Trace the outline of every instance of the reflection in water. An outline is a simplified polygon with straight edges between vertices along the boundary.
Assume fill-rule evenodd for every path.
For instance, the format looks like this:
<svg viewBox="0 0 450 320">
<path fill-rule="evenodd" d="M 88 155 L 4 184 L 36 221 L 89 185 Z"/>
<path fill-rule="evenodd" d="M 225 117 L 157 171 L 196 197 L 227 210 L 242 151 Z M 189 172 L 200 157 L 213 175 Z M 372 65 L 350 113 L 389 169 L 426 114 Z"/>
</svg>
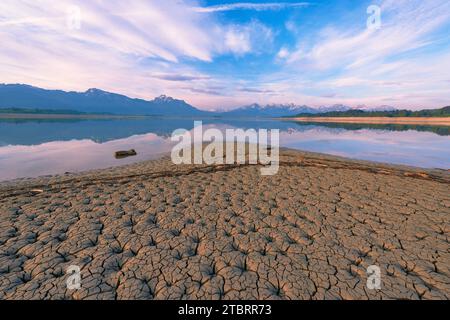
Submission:
<svg viewBox="0 0 450 320">
<path fill-rule="evenodd" d="M 48 142 L 33 146 L 25 146 L 21 145 L 0 147 L 0 180 L 7 180 L 24 177 L 32 177 L 55 174 L 61 174 L 67 172 L 78 172 L 87 170 L 105 168 L 133 163 L 158 158 L 162 153 L 170 151 L 171 145 L 164 139 L 151 133 L 148 134 L 132 136 L 128 138 L 115 140 L 102 143 L 98 143 L 88 139 L 78 140 Z M 120 159 L 115 158 L 114 153 L 119 150 L 130 149 L 129 146 L 137 150 L 137 156 Z"/>
<path fill-rule="evenodd" d="M 379 130 L 400 131 L 406 131 L 413 130 L 423 132 L 430 132 L 435 133 L 442 136 L 450 136 L 450 126 L 439 126 L 425 125 L 421 125 L 411 124 L 413 125 L 405 124 L 368 124 L 346 123 L 314 123 L 302 122 L 304 123 L 295 122 L 300 125 L 305 124 L 312 124 L 319 125 L 330 128 L 343 128 L 347 130 L 373 129 Z"/>
<path fill-rule="evenodd" d="M 153 133 L 162 137 L 170 137 L 173 131 L 179 128 L 192 129 L 195 122 L 191 119 L 180 119 L 174 118 L 168 119 L 147 117 L 142 119 L 106 119 L 102 120 L 60 119 L 39 120 L 31 119 L 10 120 L 0 119 L 0 146 L 9 145 L 34 145 L 46 142 L 78 139 L 89 139 L 99 143 L 128 137 L 134 135 Z M 435 133 L 442 136 L 450 136 L 450 127 L 440 126 L 431 126 L 376 124 L 344 124 L 322 123 L 309 123 L 285 121 L 277 121 L 265 119 L 249 120 L 240 119 L 236 120 L 219 118 L 215 119 L 202 119 L 204 125 L 225 125 L 230 127 L 246 129 L 252 128 L 257 129 L 279 129 L 283 131 L 295 130 L 300 131 L 305 131 L 315 127 L 322 127 L 346 130 L 358 130 L 366 128 L 378 130 L 399 131 L 407 131 L 411 130 Z"/>
<path fill-rule="evenodd" d="M 29 177 L 110 167 L 151 159 L 170 151 L 173 144 L 169 139 L 173 131 L 180 128 L 191 130 L 194 124 L 192 119 L 176 119 L 146 118 L 141 119 L 69 120 L 40 120 L 0 121 L 0 180 L 7 180 L 22 177 Z M 301 123 L 285 121 L 259 120 L 203 119 L 204 127 L 213 127 L 223 130 L 227 128 L 258 129 L 280 129 L 280 145 L 285 147 L 344 156 L 352 158 L 411 165 L 423 167 L 450 168 L 450 138 L 449 127 L 359 124 Z M 113 157 L 115 151 L 136 149 L 138 156 L 119 160 Z"/>
</svg>

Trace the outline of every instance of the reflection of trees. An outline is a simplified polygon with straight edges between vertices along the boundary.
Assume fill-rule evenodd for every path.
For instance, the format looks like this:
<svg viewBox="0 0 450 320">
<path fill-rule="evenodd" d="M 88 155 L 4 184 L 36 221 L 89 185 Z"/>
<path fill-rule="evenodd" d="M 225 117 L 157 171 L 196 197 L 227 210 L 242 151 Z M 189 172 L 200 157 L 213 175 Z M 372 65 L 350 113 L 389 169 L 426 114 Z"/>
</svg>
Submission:
<svg viewBox="0 0 450 320">
<path fill-rule="evenodd" d="M 121 119 L 0 119 L 0 144 L 29 145 L 53 141 L 64 141 L 76 139 L 88 139 L 98 142 L 103 142 L 125 138 L 135 135 L 151 133 L 163 138 L 169 138 L 174 130 L 182 128 L 188 130 L 193 130 L 194 118 L 178 118 L 144 117 L 146 118 L 132 119 L 127 118 Z M 399 131 L 415 130 L 425 132 L 431 132 L 443 136 L 450 136 L 450 127 L 442 126 L 418 125 L 386 124 L 373 124 L 311 123 L 288 121 L 280 121 L 264 119 L 251 119 L 247 120 L 239 119 L 211 118 L 207 119 L 197 119 L 203 121 L 204 126 L 212 125 L 220 129 L 224 128 L 259 129 L 278 129 L 283 133 L 302 132 L 314 129 L 326 131 L 338 131 L 369 129 L 376 130 Z"/>
<path fill-rule="evenodd" d="M 419 125 L 403 124 L 364 124 L 342 123 L 304 122 L 294 122 L 299 126 L 311 125 L 339 129 L 353 130 L 370 129 L 377 130 L 400 131 L 404 131 L 413 130 L 423 132 L 431 132 L 441 136 L 446 136 L 450 135 L 450 126 Z"/>
</svg>

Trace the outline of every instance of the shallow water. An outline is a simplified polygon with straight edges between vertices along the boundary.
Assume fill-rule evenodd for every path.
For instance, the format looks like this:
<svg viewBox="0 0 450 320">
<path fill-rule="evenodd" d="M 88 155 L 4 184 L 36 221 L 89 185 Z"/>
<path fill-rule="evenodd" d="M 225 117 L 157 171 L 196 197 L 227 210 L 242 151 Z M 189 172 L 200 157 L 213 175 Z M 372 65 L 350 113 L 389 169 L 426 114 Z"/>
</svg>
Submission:
<svg viewBox="0 0 450 320">
<path fill-rule="evenodd" d="M 144 118 L 146 119 L 58 120 L 0 120 L 0 180 L 9 180 L 17 178 L 30 177 L 111 167 L 159 157 L 161 153 L 169 152 L 174 144 L 170 140 L 173 130 L 180 129 L 192 130 L 194 126 L 193 119 Z M 321 124 L 289 122 L 285 121 L 263 120 L 203 119 L 204 128 L 216 128 L 223 130 L 227 128 L 257 129 L 280 129 L 280 146 L 303 150 L 331 154 L 357 159 L 416 166 L 420 167 L 450 169 L 450 127 L 394 125 Z M 113 157 L 114 151 L 134 149 L 138 152 L 138 156 L 118 160 Z"/>
</svg>

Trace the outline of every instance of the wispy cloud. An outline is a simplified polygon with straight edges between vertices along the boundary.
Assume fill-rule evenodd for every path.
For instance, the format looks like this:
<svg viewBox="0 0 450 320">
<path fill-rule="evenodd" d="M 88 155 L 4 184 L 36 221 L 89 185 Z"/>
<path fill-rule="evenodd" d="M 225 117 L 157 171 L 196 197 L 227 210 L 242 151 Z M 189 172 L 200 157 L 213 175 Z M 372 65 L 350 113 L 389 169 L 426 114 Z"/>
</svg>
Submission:
<svg viewBox="0 0 450 320">
<path fill-rule="evenodd" d="M 443 102 L 450 97 L 450 93 L 445 97 L 430 88 L 442 88 L 444 76 L 443 66 L 450 63 L 448 50 L 443 50 L 441 44 L 448 40 L 448 36 L 442 31 L 450 25 L 450 2 L 443 0 L 426 1 L 410 0 L 387 0 L 381 3 L 382 25 L 379 30 L 371 30 L 362 26 L 342 25 L 327 25 L 312 39 L 299 38 L 295 49 L 289 51 L 282 47 L 276 58 L 284 62 L 286 73 L 290 73 L 294 70 L 301 70 L 305 76 L 299 78 L 300 82 L 306 79 L 316 79 L 307 91 L 313 91 L 322 88 L 336 88 L 345 96 L 358 96 L 373 101 L 390 98 L 409 96 L 404 91 L 421 92 L 429 99 L 408 99 L 398 102 L 408 106 L 430 105 L 438 100 Z M 295 90 L 295 83 L 287 90 Z M 434 50 L 429 50 L 433 45 L 438 48 Z"/>
<path fill-rule="evenodd" d="M 189 75 L 171 74 L 154 74 L 156 75 L 152 75 L 152 77 L 157 79 L 170 81 L 181 82 L 189 81 L 202 80 L 210 79 L 210 77 L 208 76 L 197 76 Z"/>
<path fill-rule="evenodd" d="M 250 23 L 241 25 L 232 24 L 225 29 L 224 37 L 225 45 L 229 50 L 238 55 L 241 55 L 252 52 L 258 52 L 272 45 L 274 35 L 271 29 L 263 24 L 256 20 L 252 20 Z"/>
<path fill-rule="evenodd" d="M 5 0 L 0 2 L 0 42 L 7 45 L 0 47 L 1 82 L 27 83 L 48 88 L 57 88 L 82 91 L 90 87 L 97 87 L 130 95 L 147 98 L 164 93 L 182 97 L 195 103 L 200 100 L 198 90 L 190 96 L 178 83 L 190 81 L 215 83 L 211 76 L 201 74 L 192 66 L 192 62 L 212 63 L 217 56 L 232 55 L 243 56 L 257 51 L 273 39 L 272 30 L 256 20 L 245 23 L 228 23 L 219 21 L 209 14 L 201 14 L 191 9 L 198 1 L 152 1 L 130 0 L 125 3 L 119 0 L 101 1 L 91 1 L 73 0 L 69 5 L 79 7 L 81 20 L 80 29 L 69 29 L 67 23 L 69 7 L 67 3 L 42 0 L 37 3 L 32 0 Z M 213 90 L 203 89 L 203 94 L 218 94 Z"/>
<path fill-rule="evenodd" d="M 273 94 L 276 92 L 272 90 L 265 89 L 251 88 L 245 87 L 243 88 L 238 88 L 237 91 L 251 93 L 268 94 Z"/>
<path fill-rule="evenodd" d="M 216 90 L 207 89 L 197 88 L 185 88 L 188 90 L 194 93 L 198 93 L 217 96 L 221 96 L 224 94 Z"/>
<path fill-rule="evenodd" d="M 284 48 L 281 55 L 289 63 L 302 62 L 312 68 L 323 70 L 337 67 L 349 69 L 355 69 L 375 63 L 379 66 L 390 57 L 428 46 L 438 39 L 433 38 L 433 31 L 450 23 L 450 4 L 447 0 L 423 1 L 411 0 L 405 1 L 401 0 L 397 1 L 387 0 L 382 3 L 383 23 L 379 30 L 372 30 L 359 26 L 352 28 L 345 26 L 328 26 L 322 29 L 313 42 L 308 42 L 300 39 L 296 49 L 289 53 Z"/>
<path fill-rule="evenodd" d="M 298 2 L 242 2 L 203 7 L 204 0 L 156 0 L 152 1 L 132 0 L 95 0 L 91 1 L 73 0 L 69 2 L 45 0 L 1 0 L 0 5 L 0 82 L 13 83 L 26 83 L 42 87 L 83 91 L 93 86 L 135 97 L 152 98 L 163 93 L 184 99 L 200 107 L 228 107 L 251 103 L 293 103 L 317 105 L 338 103 L 371 105 L 393 100 L 398 106 L 437 106 L 450 102 L 448 86 L 450 63 L 450 46 L 448 33 L 445 28 L 450 26 L 450 2 L 446 0 L 381 0 L 382 25 L 380 30 L 368 30 L 365 25 L 366 9 L 360 2 L 356 10 L 349 13 L 349 19 L 334 20 L 343 4 Z M 77 6 L 81 13 L 81 29 L 68 28 L 67 22 L 69 6 Z M 262 11 L 287 10 L 281 14 L 273 14 L 268 18 L 256 13 Z M 234 11 L 233 18 L 220 12 Z"/>
<path fill-rule="evenodd" d="M 236 3 L 219 5 L 204 7 L 198 7 L 193 9 L 197 12 L 207 13 L 228 11 L 241 10 L 254 10 L 258 11 L 273 10 L 280 10 L 288 8 L 293 8 L 306 7 L 312 4 L 308 2 L 298 2 L 294 3 L 286 2 L 262 3 L 246 3 Z"/>
</svg>

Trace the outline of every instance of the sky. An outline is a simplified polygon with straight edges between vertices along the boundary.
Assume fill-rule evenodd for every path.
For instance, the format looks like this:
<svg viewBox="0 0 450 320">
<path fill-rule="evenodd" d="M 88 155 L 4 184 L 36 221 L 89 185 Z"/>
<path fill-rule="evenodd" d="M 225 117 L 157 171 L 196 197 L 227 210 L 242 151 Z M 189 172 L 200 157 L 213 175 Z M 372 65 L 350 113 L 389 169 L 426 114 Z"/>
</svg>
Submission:
<svg viewBox="0 0 450 320">
<path fill-rule="evenodd" d="M 361 105 L 372 107 L 384 105 L 410 109 L 439 108 L 450 104 L 450 0 L 353 0 L 269 1 L 143 0 L 59 0 L 1 0 L 0 5 L 0 83 L 24 83 L 44 88 L 80 91 L 97 88 L 138 98 L 151 99 L 162 94 L 181 99 L 204 110 L 231 109 L 253 103 L 268 104 L 291 103 L 316 107 L 343 104 L 355 107 Z"/>
</svg>

